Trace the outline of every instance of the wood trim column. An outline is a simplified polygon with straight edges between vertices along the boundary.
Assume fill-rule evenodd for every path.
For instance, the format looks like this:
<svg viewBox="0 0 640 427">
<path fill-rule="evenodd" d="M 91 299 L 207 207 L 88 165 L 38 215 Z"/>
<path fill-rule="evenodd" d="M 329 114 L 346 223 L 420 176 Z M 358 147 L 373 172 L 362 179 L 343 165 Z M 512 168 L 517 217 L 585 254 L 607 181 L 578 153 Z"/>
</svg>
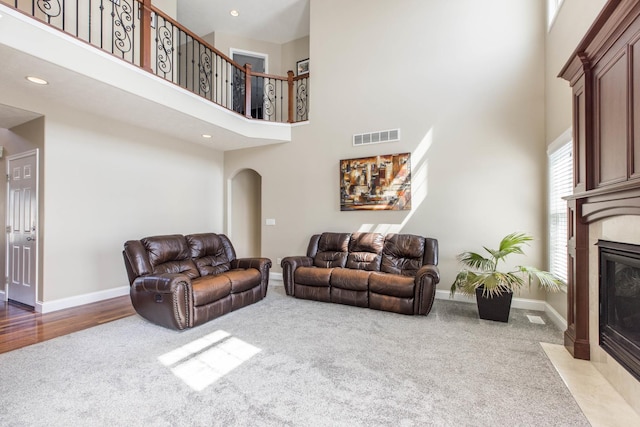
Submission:
<svg viewBox="0 0 640 427">
<path fill-rule="evenodd" d="M 568 200 L 568 218 L 569 222 L 568 233 L 568 272 L 567 309 L 567 329 L 564 334 L 564 345 L 574 358 L 590 360 L 589 327 L 589 225 L 583 222 L 581 216 L 583 203 L 581 199 Z"/>
<path fill-rule="evenodd" d="M 288 92 L 288 123 L 294 123 L 294 96 L 295 98 L 294 89 L 294 84 L 293 80 L 294 76 L 294 72 L 290 70 L 287 72 Z"/>
<path fill-rule="evenodd" d="M 153 72 L 151 64 L 151 51 L 152 47 L 151 32 L 151 0 L 139 0 L 141 10 L 140 23 L 140 67 L 150 72 Z"/>
<path fill-rule="evenodd" d="M 251 110 L 252 106 L 252 99 L 251 78 L 251 74 L 252 68 L 251 64 L 246 63 L 244 71 L 245 71 L 245 116 L 248 118 L 252 118 Z"/>
</svg>

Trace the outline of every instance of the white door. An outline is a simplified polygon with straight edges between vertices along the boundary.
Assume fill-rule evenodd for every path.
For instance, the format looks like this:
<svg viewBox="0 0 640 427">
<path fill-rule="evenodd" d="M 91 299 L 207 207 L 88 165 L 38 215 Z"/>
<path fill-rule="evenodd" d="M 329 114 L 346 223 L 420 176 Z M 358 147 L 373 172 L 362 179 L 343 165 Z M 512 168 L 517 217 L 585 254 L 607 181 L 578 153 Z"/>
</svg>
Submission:
<svg viewBox="0 0 640 427">
<path fill-rule="evenodd" d="M 34 307 L 36 302 L 37 284 L 37 261 L 38 187 L 38 149 L 7 157 L 7 177 L 8 181 L 7 202 L 7 225 L 6 272 L 8 291 L 8 299 Z"/>
</svg>

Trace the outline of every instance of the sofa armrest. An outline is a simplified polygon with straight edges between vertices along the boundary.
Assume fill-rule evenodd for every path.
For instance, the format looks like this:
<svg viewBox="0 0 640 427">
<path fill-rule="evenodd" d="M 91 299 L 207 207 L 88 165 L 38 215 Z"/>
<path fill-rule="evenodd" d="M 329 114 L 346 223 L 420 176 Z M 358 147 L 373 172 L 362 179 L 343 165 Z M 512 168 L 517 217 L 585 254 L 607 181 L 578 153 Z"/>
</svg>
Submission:
<svg viewBox="0 0 640 427">
<path fill-rule="evenodd" d="M 439 283 L 440 279 L 439 270 L 437 266 L 429 264 L 425 265 L 423 265 L 418 271 L 416 275 L 417 279 L 422 276 L 427 275 L 431 277 L 435 282 L 436 284 Z"/>
<path fill-rule="evenodd" d="M 135 279 L 130 290 L 131 301 L 135 309 L 141 316 L 154 323 L 168 328 L 182 330 L 193 325 L 193 299 L 191 281 L 185 274 L 179 274 L 167 273 L 163 274 L 142 276 Z"/>
<path fill-rule="evenodd" d="M 295 270 L 299 267 L 309 267 L 313 266 L 313 258 L 305 256 L 292 256 L 283 258 L 281 265 L 283 272 L 283 280 L 286 294 L 290 296 L 294 296 L 294 276 Z"/>
<path fill-rule="evenodd" d="M 266 296 L 267 292 L 269 277 L 269 271 L 272 265 L 272 261 L 268 258 L 242 258 L 238 259 L 234 259 L 231 263 L 231 268 L 234 269 L 239 268 L 244 269 L 253 268 L 257 269 L 260 273 L 261 277 L 261 285 L 262 299 Z"/>
<path fill-rule="evenodd" d="M 268 271 L 272 265 L 272 261 L 268 258 L 239 258 L 241 259 L 236 259 L 231 262 L 231 269 L 240 268 L 245 268 L 243 269 L 251 268 L 255 268 L 261 271 Z"/>
<path fill-rule="evenodd" d="M 438 267 L 434 265 L 429 264 L 427 265 L 423 265 L 417 272 L 415 280 L 415 301 L 416 305 L 413 311 L 417 314 L 421 314 L 425 315 L 429 313 L 432 307 L 435 298 L 436 286 L 439 282 L 440 278 Z"/>
</svg>

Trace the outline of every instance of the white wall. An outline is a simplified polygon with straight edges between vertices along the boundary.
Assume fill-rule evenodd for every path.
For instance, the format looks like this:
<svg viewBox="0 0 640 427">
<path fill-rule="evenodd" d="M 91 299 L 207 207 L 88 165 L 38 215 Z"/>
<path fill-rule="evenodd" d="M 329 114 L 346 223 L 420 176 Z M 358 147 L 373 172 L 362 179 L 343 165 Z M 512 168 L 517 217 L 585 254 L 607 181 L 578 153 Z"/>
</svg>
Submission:
<svg viewBox="0 0 640 427">
<path fill-rule="evenodd" d="M 44 274 L 43 301 L 47 302 L 128 285 L 121 253 L 124 241 L 159 234 L 206 232 L 222 232 L 223 216 L 222 154 L 204 147 L 170 139 L 139 128 L 60 108 L 46 113 L 45 150 L 44 158 L 46 191 L 45 196 Z"/>
<path fill-rule="evenodd" d="M 284 74 L 291 69 L 295 75 L 297 62 L 304 59 L 310 58 L 309 49 L 310 42 L 309 37 L 305 37 L 283 44 L 282 47 L 282 70 Z"/>
<path fill-rule="evenodd" d="M 256 170 L 263 177 L 263 218 L 276 218 L 276 227 L 263 227 L 262 255 L 274 259 L 305 252 L 310 235 L 324 231 L 356 231 L 360 229 L 406 232 L 439 238 L 440 244 L 441 289 L 448 289 L 459 267 L 454 256 L 465 249 L 481 250 L 481 245 L 496 246 L 503 236 L 514 231 L 531 232 L 537 240 L 528 251 L 528 259 L 513 259 L 518 263 L 544 265 L 545 232 L 544 227 L 544 6 L 539 0 L 442 1 L 432 0 L 395 2 L 363 0 L 312 0 L 310 46 L 313 74 L 310 96 L 310 124 L 294 127 L 292 143 L 225 153 L 225 177 L 246 166 Z M 410 212 L 339 212 L 338 164 L 340 159 L 412 151 L 414 209 Z M 403 141 L 355 148 L 351 144 L 352 134 L 401 127 Z M 534 289 L 532 297 L 541 297 Z"/>
</svg>

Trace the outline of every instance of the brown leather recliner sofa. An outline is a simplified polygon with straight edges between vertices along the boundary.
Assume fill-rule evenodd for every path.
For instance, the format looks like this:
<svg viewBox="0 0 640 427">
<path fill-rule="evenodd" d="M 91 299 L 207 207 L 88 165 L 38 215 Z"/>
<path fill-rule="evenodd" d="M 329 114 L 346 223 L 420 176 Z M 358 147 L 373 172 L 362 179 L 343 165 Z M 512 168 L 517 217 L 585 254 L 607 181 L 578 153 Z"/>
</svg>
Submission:
<svg viewBox="0 0 640 427">
<path fill-rule="evenodd" d="M 284 258 L 281 263 L 286 294 L 305 299 L 345 304 L 405 314 L 428 314 L 431 310 L 439 277 L 438 264 L 438 243 L 436 239 L 406 234 L 357 233 L 324 233 L 311 236 L 306 256 L 293 256 Z"/>
<path fill-rule="evenodd" d="M 154 236 L 125 242 L 123 254 L 125 265 L 130 283 L 130 295 L 133 306 L 141 316 L 154 323 L 168 328 L 180 330 L 200 325 L 222 315 L 260 300 L 266 296 L 271 260 L 264 258 L 249 258 L 237 259 L 235 251 L 229 239 L 224 234 L 204 233 L 203 234 Z"/>
</svg>

